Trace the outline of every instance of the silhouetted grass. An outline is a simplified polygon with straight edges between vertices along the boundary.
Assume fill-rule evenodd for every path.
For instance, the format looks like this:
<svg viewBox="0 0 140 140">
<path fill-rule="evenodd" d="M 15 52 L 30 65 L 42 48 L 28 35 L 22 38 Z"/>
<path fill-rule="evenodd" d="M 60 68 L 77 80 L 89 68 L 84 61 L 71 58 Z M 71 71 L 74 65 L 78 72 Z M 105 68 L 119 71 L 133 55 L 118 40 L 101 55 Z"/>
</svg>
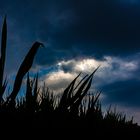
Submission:
<svg viewBox="0 0 140 140">
<path fill-rule="evenodd" d="M 1 126 L 14 127 L 21 128 L 19 127 L 34 128 L 84 128 L 94 130 L 97 132 L 103 132 L 107 130 L 107 129 L 112 130 L 123 130 L 121 129 L 130 130 L 139 129 L 139 126 L 131 120 L 127 120 L 125 115 L 123 115 L 120 113 L 113 111 L 109 109 L 105 115 L 103 113 L 101 108 L 101 104 L 99 100 L 100 92 L 96 93 L 88 94 L 90 89 L 95 72 L 97 71 L 99 67 L 93 71 L 93 73 L 88 76 L 87 74 L 79 83 L 78 80 L 80 74 L 68 85 L 64 91 L 61 96 L 58 96 L 49 90 L 49 88 L 44 85 L 42 88 L 39 88 L 38 83 L 38 73 L 33 80 L 29 75 L 29 71 L 32 65 L 33 60 L 40 45 L 43 45 L 39 42 L 35 42 L 26 56 L 19 69 L 16 76 L 12 92 L 5 100 L 2 97 L 4 93 L 7 83 L 6 79 L 3 83 L 4 68 L 5 62 L 6 47 L 7 33 L 7 28 L 6 19 L 5 17 L 2 32 L 1 58 L 0 59 L 0 116 Z M 20 90 L 23 78 L 27 74 L 26 92 L 24 97 L 17 99 L 16 98 Z"/>
<path fill-rule="evenodd" d="M 6 78 L 4 82 L 3 81 L 4 70 L 5 64 L 6 53 L 6 49 L 7 35 L 7 28 L 6 17 L 5 17 L 2 30 L 1 45 L 1 50 L 0 65 L 0 103 L 2 101 L 2 97 L 6 88 L 7 84 Z"/>
</svg>

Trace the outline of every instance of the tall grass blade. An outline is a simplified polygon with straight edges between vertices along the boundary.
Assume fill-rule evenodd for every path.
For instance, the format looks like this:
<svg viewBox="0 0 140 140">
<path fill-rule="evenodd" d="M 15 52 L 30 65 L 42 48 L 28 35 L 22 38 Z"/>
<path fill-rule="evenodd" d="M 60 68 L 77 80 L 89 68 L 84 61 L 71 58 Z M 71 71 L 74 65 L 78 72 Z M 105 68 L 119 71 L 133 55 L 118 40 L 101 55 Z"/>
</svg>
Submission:
<svg viewBox="0 0 140 140">
<path fill-rule="evenodd" d="M 77 100 L 80 96 L 82 96 L 83 91 L 89 82 L 90 81 L 91 83 L 92 79 L 92 78 L 95 73 L 98 69 L 99 68 L 98 66 L 88 78 L 87 76 L 87 78 L 81 85 L 77 91 L 75 95 L 74 97 L 73 95 L 73 97 L 71 101 L 72 101 L 71 104 Z"/>
<path fill-rule="evenodd" d="M 81 95 L 80 93 L 78 97 L 77 95 L 77 100 L 75 97 L 75 102 L 74 100 L 70 107 L 71 111 L 76 113 L 77 111 L 78 113 L 79 107 L 81 104 L 82 100 L 87 93 L 89 89 L 91 86 L 92 80 L 92 76 L 89 80 L 88 85 L 87 83 L 86 87 L 83 87 L 84 91 L 80 90 L 82 91 Z M 90 77 L 90 76 L 89 75 L 89 77 Z M 83 84 L 84 84 L 84 83 L 83 82 Z M 85 89 L 84 90 L 84 88 L 85 88 Z"/>
<path fill-rule="evenodd" d="M 1 101 L 3 93 L 4 93 L 6 86 L 6 84 L 3 85 L 3 81 L 4 71 L 5 63 L 6 53 L 6 49 L 7 35 L 7 26 L 6 17 L 5 17 L 2 29 L 1 45 L 1 50 L 0 65 L 0 101 Z"/>
<path fill-rule="evenodd" d="M 35 42 L 29 51 L 21 65 L 16 76 L 14 84 L 13 90 L 10 96 L 9 97 L 10 100 L 15 100 L 16 97 L 20 89 L 22 82 L 23 78 L 27 72 L 28 72 L 31 67 L 32 66 L 35 55 L 36 54 L 38 49 L 41 44 L 42 46 L 42 43 L 36 42 Z"/>
<path fill-rule="evenodd" d="M 65 105 L 66 107 L 68 103 L 68 101 L 71 97 L 71 95 L 73 91 L 75 83 L 78 78 L 81 74 L 81 72 L 69 85 L 66 89 L 65 89 L 60 101 L 59 106 L 59 107 L 63 107 L 63 109 Z"/>
<path fill-rule="evenodd" d="M 32 88 L 30 79 L 29 74 L 28 72 L 27 76 L 27 80 L 26 89 L 26 104 L 29 109 L 30 107 L 31 102 L 32 104 Z"/>
</svg>

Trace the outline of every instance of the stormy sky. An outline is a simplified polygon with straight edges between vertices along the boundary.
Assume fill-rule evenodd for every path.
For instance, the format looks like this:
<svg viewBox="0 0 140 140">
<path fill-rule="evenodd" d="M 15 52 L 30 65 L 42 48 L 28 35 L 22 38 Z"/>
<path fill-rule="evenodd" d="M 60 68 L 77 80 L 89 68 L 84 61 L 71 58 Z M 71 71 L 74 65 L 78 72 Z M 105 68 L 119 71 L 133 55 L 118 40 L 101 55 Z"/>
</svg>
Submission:
<svg viewBox="0 0 140 140">
<path fill-rule="evenodd" d="M 9 78 L 13 78 L 21 62 L 34 41 L 41 41 L 46 47 L 39 50 L 35 59 L 32 71 L 34 73 L 39 72 L 40 79 L 45 81 L 50 88 L 57 92 L 61 92 L 75 76 L 82 71 L 83 75 L 92 72 L 98 65 L 102 65 L 94 77 L 93 86 L 94 88 L 102 91 L 101 99 L 105 107 L 111 104 L 118 107 L 118 110 L 125 112 L 130 116 L 132 116 L 140 123 L 140 94 L 139 90 L 140 86 L 140 0 L 29 0 L 0 0 L 0 22 L 1 26 L 4 15 L 7 15 L 8 29 L 8 41 L 6 69 L 6 73 Z"/>
</svg>

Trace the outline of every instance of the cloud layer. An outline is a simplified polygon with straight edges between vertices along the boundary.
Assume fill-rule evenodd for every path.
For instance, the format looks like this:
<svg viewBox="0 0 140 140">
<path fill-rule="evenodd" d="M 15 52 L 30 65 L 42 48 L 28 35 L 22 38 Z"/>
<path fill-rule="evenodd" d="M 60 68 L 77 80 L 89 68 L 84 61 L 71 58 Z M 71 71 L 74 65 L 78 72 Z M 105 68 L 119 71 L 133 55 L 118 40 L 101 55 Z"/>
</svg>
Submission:
<svg viewBox="0 0 140 140">
<path fill-rule="evenodd" d="M 94 58 L 90 58 L 76 59 L 78 60 L 73 59 L 66 61 L 60 61 L 55 67 L 54 71 L 50 72 L 48 73 L 50 74 L 44 74 L 41 79 L 44 81 L 45 79 L 45 81 L 48 86 L 49 87 L 56 92 L 62 92 L 71 81 L 81 72 L 83 73 L 83 77 L 85 74 L 89 74 L 100 65 L 102 66 L 100 68 L 95 75 L 92 88 L 98 90 L 102 90 L 102 93 L 104 97 L 106 97 L 104 102 L 108 104 L 109 103 L 116 103 L 129 106 L 139 106 L 139 100 L 140 96 L 138 91 L 139 87 L 140 80 L 137 74 L 139 74 L 140 69 L 139 65 L 140 61 L 134 58 L 139 58 L 138 54 L 137 56 L 132 56 L 128 58 L 124 58 L 124 59 L 117 57 L 105 56 L 102 60 L 98 60 Z"/>
<path fill-rule="evenodd" d="M 46 0 L 38 1 L 40 0 L 28 1 L 7 0 L 1 1 L 0 10 L 0 15 L 8 14 L 8 26 L 9 24 L 8 33 L 9 33 L 8 40 L 9 40 L 8 47 L 8 55 L 11 59 L 7 61 L 8 65 L 7 71 L 14 69 L 12 65 L 18 67 L 20 62 L 13 60 L 21 60 L 24 56 L 31 45 L 33 41 L 38 40 L 43 42 L 47 48 L 39 51 L 36 61 L 37 64 L 42 65 L 49 65 L 59 62 L 57 61 L 68 60 L 77 57 L 93 56 L 101 58 L 105 55 L 127 56 L 140 51 L 140 44 L 139 40 L 140 36 L 139 31 L 140 33 L 140 5 L 137 0 L 133 1 L 119 0 L 112 1 L 108 0 L 69 0 L 66 1 L 62 0 L 51 0 L 53 1 Z M 1 17 L 0 21 L 2 21 Z"/>
</svg>

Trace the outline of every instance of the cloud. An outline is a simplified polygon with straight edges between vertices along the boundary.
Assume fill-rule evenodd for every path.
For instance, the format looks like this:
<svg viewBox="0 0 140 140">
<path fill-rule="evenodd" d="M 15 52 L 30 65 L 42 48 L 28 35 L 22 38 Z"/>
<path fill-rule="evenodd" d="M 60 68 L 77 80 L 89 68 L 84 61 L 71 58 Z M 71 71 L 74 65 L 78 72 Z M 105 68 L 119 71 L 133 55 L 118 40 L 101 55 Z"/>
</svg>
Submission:
<svg viewBox="0 0 140 140">
<path fill-rule="evenodd" d="M 140 4 L 140 1 L 138 0 L 119 0 L 120 3 L 125 5 L 128 4 L 130 6 L 132 6 L 136 4 Z"/>
<path fill-rule="evenodd" d="M 40 51 L 36 60 L 36 64 L 44 65 L 52 63 L 57 63 L 57 61 L 68 60 L 73 58 L 93 56 L 97 58 L 101 58 L 105 55 L 118 56 L 128 56 L 140 51 L 140 44 L 139 40 L 140 36 L 139 37 L 140 28 L 139 23 L 140 25 L 140 12 L 139 7 L 131 6 L 126 5 L 125 10 L 121 2 L 112 1 L 96 0 L 93 1 L 89 0 L 87 1 L 83 0 L 79 3 L 76 1 L 70 1 L 68 0 L 67 3 L 63 1 L 59 1 L 59 5 L 57 2 L 48 3 L 52 6 L 47 10 L 45 18 L 40 21 L 41 25 L 37 32 L 39 35 L 40 39 L 46 42 L 47 49 Z M 42 57 L 42 59 L 39 58 Z"/>
<path fill-rule="evenodd" d="M 106 56 L 101 60 L 100 60 L 93 58 L 89 58 L 73 59 L 65 61 L 64 60 L 59 62 L 55 65 L 55 69 L 49 71 L 49 74 L 45 74 L 41 76 L 42 81 L 45 81 L 49 88 L 55 91 L 54 92 L 58 93 L 62 92 L 71 81 L 81 72 L 83 73 L 82 77 L 86 74 L 90 74 L 96 68 L 100 65 L 101 65 L 100 69 L 97 71 L 95 75 L 93 80 L 93 84 L 91 90 L 102 90 L 103 97 L 106 97 L 102 99 L 104 103 L 112 103 L 112 104 L 116 102 L 123 105 L 124 104 L 130 106 L 135 106 L 140 105 L 139 102 L 139 84 L 140 80 L 138 76 L 140 68 L 139 67 L 139 63 L 140 63 L 138 59 L 135 59 L 139 56 L 135 55 L 137 56 L 132 56 L 128 58 L 124 58 L 116 57 Z"/>
<path fill-rule="evenodd" d="M 115 83 L 111 83 L 108 85 L 102 86 L 103 91 L 106 96 L 108 96 L 107 102 L 113 103 L 114 102 L 119 103 L 117 104 L 122 104 L 122 105 L 124 104 L 128 106 L 132 106 L 137 107 L 135 106 L 140 106 L 139 100 L 140 98 L 139 89 L 140 81 L 135 79 L 130 79 L 126 81 L 116 81 Z"/>
<path fill-rule="evenodd" d="M 47 48 L 39 52 L 37 58 L 35 62 L 41 65 L 49 65 L 59 62 L 57 61 L 67 60 L 83 56 L 85 57 L 94 56 L 102 58 L 105 55 L 117 55 L 126 56 L 134 53 L 140 51 L 140 44 L 139 40 L 140 36 L 140 10 L 139 5 L 135 5 L 127 4 L 128 2 L 123 3 L 120 1 L 88 0 L 81 0 L 80 2 L 77 0 L 66 0 L 68 1 L 60 0 L 51 0 L 53 1 L 43 0 L 41 3 L 39 0 L 29 1 L 20 1 L 14 0 L 11 2 L 10 0 L 6 0 L 1 2 L 0 9 L 0 14 L 3 15 L 8 14 L 8 26 L 11 26 L 8 28 L 9 50 L 8 57 L 12 58 L 8 62 L 8 66 L 7 71 L 14 65 L 18 66 L 17 62 L 14 62 L 15 59 L 21 60 L 24 55 L 27 51 L 31 45 L 33 41 L 38 40 L 43 42 Z"/>
<path fill-rule="evenodd" d="M 96 68 L 101 64 L 103 63 L 100 61 L 95 60 L 94 58 L 92 59 L 84 58 L 86 59 L 76 60 L 74 59 L 66 61 L 62 61 L 58 63 L 58 66 L 66 72 L 67 71 L 73 71 L 77 73 L 83 72 L 88 73 L 92 71 Z"/>
<path fill-rule="evenodd" d="M 130 58 L 125 60 L 117 57 L 105 56 L 102 60 L 98 60 L 94 58 L 87 58 L 79 60 L 76 60 L 62 61 L 58 63 L 59 68 L 66 72 L 72 72 L 79 73 L 81 72 L 86 73 L 90 73 L 96 68 L 100 65 L 102 65 L 101 66 L 97 73 L 97 79 L 101 81 L 106 81 L 106 85 L 108 83 L 116 82 L 115 81 L 131 79 L 131 78 L 135 77 L 135 73 L 134 72 L 138 69 L 138 63 L 139 61 L 134 59 L 130 60 Z M 106 79 L 109 79 L 107 82 Z"/>
<path fill-rule="evenodd" d="M 50 89 L 51 89 L 56 93 L 62 93 L 63 91 L 75 77 L 76 76 L 77 76 L 76 74 L 72 73 L 67 73 L 69 72 L 65 73 L 64 71 L 60 70 L 59 71 L 50 73 L 51 74 L 47 74 L 44 78 L 43 76 L 43 80 Z"/>
</svg>

